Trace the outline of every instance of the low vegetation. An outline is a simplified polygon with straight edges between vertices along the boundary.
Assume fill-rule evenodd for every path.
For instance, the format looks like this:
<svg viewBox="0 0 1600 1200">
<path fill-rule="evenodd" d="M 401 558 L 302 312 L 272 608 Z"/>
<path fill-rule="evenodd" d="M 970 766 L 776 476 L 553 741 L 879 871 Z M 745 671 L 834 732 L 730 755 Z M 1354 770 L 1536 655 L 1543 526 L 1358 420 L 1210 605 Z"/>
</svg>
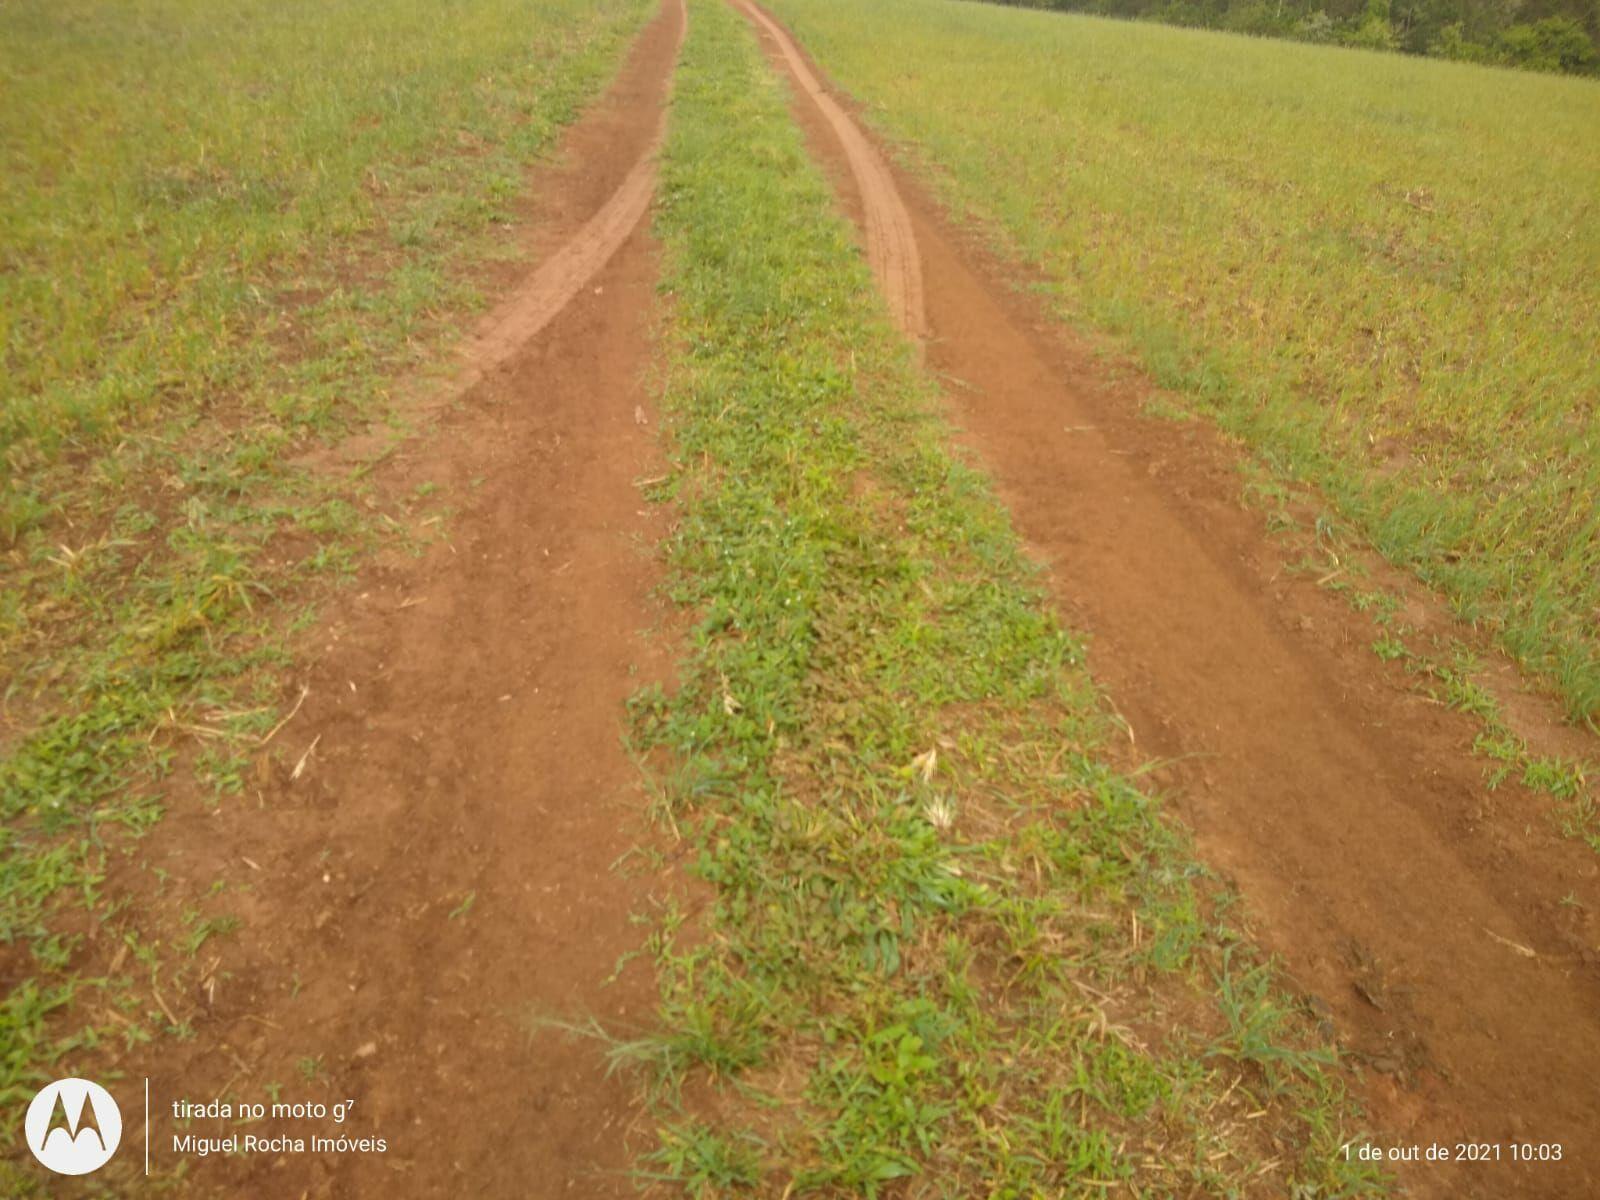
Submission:
<svg viewBox="0 0 1600 1200">
<path fill-rule="evenodd" d="M 656 229 L 665 242 L 664 402 L 673 470 L 651 493 L 677 511 L 668 588 L 697 621 L 674 690 L 648 689 L 633 700 L 636 747 L 651 771 L 660 818 L 693 847 L 692 870 L 714 898 L 700 922 L 666 912 L 653 940 L 664 995 L 659 1033 L 615 1048 L 619 1060 L 647 1073 L 662 1123 L 644 1172 L 695 1195 L 1050 1196 L 1127 1186 L 1154 1194 L 1363 1195 L 1382 1187 L 1339 1152 L 1355 1129 L 1331 1050 L 1279 990 L 1154 798 L 1114 764 L 1119 736 L 985 479 L 952 451 L 933 386 L 889 324 L 861 258 L 748 27 L 720 0 L 696 3 L 676 91 Z"/>
<path fill-rule="evenodd" d="M 476 283 L 532 161 L 608 78 L 649 0 L 459 0 L 445 19 L 421 0 L 248 0 L 223 6 L 192 0 L 20 0 L 0 8 L 0 538 L 0 1103 L 9 1103 L 58 1051 L 101 1034 L 92 1020 L 49 1024 L 84 979 L 86 930 L 133 951 L 113 958 L 127 972 L 153 969 L 161 956 L 104 888 L 107 859 L 159 817 L 180 768 L 215 798 L 243 790 L 245 765 L 295 696 L 285 679 L 287 637 L 310 617 L 306 598 L 383 533 L 413 536 L 421 514 L 375 510 L 362 473 L 319 469 L 316 451 L 367 421 L 393 421 L 398 373 L 426 367 L 481 294 Z M 94 979 L 123 1036 L 135 1041 L 173 1022 L 134 1004 L 120 976 Z"/>
<path fill-rule="evenodd" d="M 1063 317 L 1116 335 L 1157 379 L 1244 440 L 1279 477 L 1314 484 L 1361 536 L 1448 596 L 1461 618 L 1492 631 L 1509 652 L 1554 687 L 1577 722 L 1600 723 L 1600 267 L 1600 227 L 1592 219 L 1600 181 L 1600 87 L 1587 81 L 1491 72 L 1483 68 L 940 0 L 888 0 L 868 6 L 829 0 L 775 0 L 773 7 L 882 130 L 928 171 L 956 212 L 987 227 L 1007 254 L 1040 268 Z"/>
</svg>

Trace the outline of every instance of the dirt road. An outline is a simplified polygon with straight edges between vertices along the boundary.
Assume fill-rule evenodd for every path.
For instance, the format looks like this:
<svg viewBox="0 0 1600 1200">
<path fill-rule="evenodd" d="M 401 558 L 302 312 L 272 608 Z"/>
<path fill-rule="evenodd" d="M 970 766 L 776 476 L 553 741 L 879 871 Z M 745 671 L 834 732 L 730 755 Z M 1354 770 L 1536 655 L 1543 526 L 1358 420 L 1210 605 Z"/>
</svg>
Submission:
<svg viewBox="0 0 1600 1200">
<path fill-rule="evenodd" d="M 917 269 L 883 287 L 903 330 L 927 336 L 928 364 L 947 378 L 954 417 L 995 478 L 1072 625 L 1091 635 L 1091 666 L 1133 728 L 1140 756 L 1171 760 L 1161 775 L 1177 811 L 1195 831 L 1202 856 L 1234 881 L 1262 941 L 1282 956 L 1298 985 L 1330 1013 L 1348 1054 L 1366 1067 L 1365 1098 L 1383 1144 L 1449 1143 L 1561 1143 L 1563 1162 L 1402 1167 L 1402 1178 L 1418 1195 L 1566 1197 L 1600 1194 L 1600 1159 L 1590 1141 L 1600 1118 L 1600 977 L 1593 948 L 1600 933 L 1600 867 L 1591 851 L 1554 834 L 1547 801 L 1508 784 L 1490 794 L 1470 753 L 1471 721 L 1416 696 L 1401 669 L 1373 656 L 1371 623 L 1289 566 L 1257 515 L 1241 507 L 1237 455 L 1204 429 L 1141 417 L 1146 385 L 1118 382 L 1039 305 L 1006 281 L 1016 275 L 950 222 L 913 177 L 867 166 L 853 123 L 767 16 L 751 12 L 777 69 L 797 74 L 796 111 L 881 273 L 907 258 L 895 210 L 907 214 Z M 925 296 L 926 320 L 905 314 L 904 297 L 915 289 Z"/>
<path fill-rule="evenodd" d="M 658 518 L 645 513 L 635 482 L 657 470 L 647 369 L 656 257 L 643 217 L 650 196 L 670 74 L 686 21 L 681 0 L 669 0 L 641 37 L 609 94 L 567 134 L 560 163 L 539 173 L 527 234 L 541 268 L 511 292 L 470 348 L 462 376 L 471 385 L 428 437 L 407 442 L 377 476 L 386 494 L 405 497 L 425 483 L 455 507 L 447 538 L 418 559 L 397 551 L 368 568 L 306 638 L 306 702 L 274 742 L 280 756 L 217 816 L 180 803 L 144 845 L 152 863 L 198 890 L 221 879 L 246 920 L 239 933 L 203 948 L 218 960 L 198 994 L 162 998 L 198 1035 L 175 1045 L 153 1077 L 152 1168 L 170 1171 L 173 1133 L 218 1133 L 213 1122 L 176 1123 L 169 1101 L 219 1096 L 356 1101 L 343 1126 L 270 1130 L 384 1138 L 384 1154 L 219 1156 L 190 1165 L 185 1187 L 195 1194 L 310 1196 L 632 1196 L 628 1134 L 635 1111 L 627 1084 L 607 1076 L 600 1046 L 536 1030 L 539 1019 L 598 1019 L 619 1030 L 647 1021 L 657 994 L 647 966 L 633 964 L 608 983 L 619 958 L 640 943 L 629 914 L 647 909 L 664 876 L 617 860 L 651 839 L 620 732 L 624 697 L 669 669 L 668 637 L 645 635 L 664 615 L 650 596 Z"/>
</svg>

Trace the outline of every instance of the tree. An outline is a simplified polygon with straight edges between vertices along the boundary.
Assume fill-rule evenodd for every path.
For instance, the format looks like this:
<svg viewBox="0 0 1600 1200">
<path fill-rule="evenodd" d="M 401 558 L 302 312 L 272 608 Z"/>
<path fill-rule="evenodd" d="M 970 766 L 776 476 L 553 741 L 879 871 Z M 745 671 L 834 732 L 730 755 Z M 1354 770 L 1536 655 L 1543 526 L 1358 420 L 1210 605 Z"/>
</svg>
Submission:
<svg viewBox="0 0 1600 1200">
<path fill-rule="evenodd" d="M 1528 24 L 1514 24 L 1501 34 L 1497 48 L 1499 58 L 1508 64 L 1539 70 L 1592 74 L 1600 70 L 1600 53 L 1581 24 L 1570 16 L 1553 16 Z"/>
</svg>

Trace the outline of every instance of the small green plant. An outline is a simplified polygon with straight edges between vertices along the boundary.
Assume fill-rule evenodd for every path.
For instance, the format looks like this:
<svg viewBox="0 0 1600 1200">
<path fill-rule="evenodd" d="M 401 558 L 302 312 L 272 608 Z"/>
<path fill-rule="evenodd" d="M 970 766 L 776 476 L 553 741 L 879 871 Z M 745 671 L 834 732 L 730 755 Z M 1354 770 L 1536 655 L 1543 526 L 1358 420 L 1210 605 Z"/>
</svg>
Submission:
<svg viewBox="0 0 1600 1200">
<path fill-rule="evenodd" d="M 1408 652 L 1405 642 L 1398 637 L 1390 635 L 1384 635 L 1375 640 L 1372 646 L 1373 652 L 1381 659 L 1385 661 L 1394 661 L 1404 658 Z"/>
<path fill-rule="evenodd" d="M 203 917 L 197 912 L 192 910 L 185 914 L 184 922 L 189 927 L 181 942 L 181 948 L 188 957 L 194 957 L 209 938 L 213 936 L 229 934 L 238 929 L 241 923 L 238 917 L 230 914 L 208 917 Z"/>
<path fill-rule="evenodd" d="M 693 1196 L 722 1195 L 730 1188 L 753 1187 L 760 1182 L 761 1141 L 751 1133 L 738 1138 L 723 1135 L 698 1122 L 665 1126 L 661 1131 L 658 1147 L 646 1155 L 645 1177 L 671 1181 Z"/>
</svg>

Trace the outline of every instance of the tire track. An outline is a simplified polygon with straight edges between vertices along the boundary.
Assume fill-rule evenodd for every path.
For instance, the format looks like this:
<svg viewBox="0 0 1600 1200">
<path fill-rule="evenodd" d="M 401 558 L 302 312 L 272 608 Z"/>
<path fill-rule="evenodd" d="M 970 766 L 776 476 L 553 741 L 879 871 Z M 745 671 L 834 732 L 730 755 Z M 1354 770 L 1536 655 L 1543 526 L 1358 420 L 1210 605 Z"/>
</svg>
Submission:
<svg viewBox="0 0 1600 1200">
<path fill-rule="evenodd" d="M 467 346 L 468 367 L 462 381 L 463 389 L 473 386 L 486 374 L 509 361 L 529 341 L 542 331 L 613 257 L 646 213 L 655 192 L 659 163 L 659 153 L 665 137 L 668 107 L 663 101 L 654 134 L 643 153 L 608 200 L 565 243 L 529 275 L 490 317 L 487 330 Z M 677 38 L 672 60 L 678 60 L 687 31 L 686 0 L 675 0 L 672 6 L 677 24 Z"/>
<path fill-rule="evenodd" d="M 630 960 L 639 943 L 633 915 L 678 885 L 673 870 L 616 872 L 616 864 L 653 838 L 619 734 L 626 699 L 642 682 L 667 678 L 675 655 L 654 563 L 637 552 L 667 535 L 659 512 L 640 510 L 637 480 L 661 469 L 648 371 L 659 267 L 647 220 L 670 85 L 687 23 L 685 0 L 662 0 L 609 87 L 562 135 L 560 160 L 537 169 L 517 235 L 539 263 L 469 342 L 455 377 L 418 403 L 459 398 L 383 459 L 371 478 L 388 512 L 426 485 L 453 499 L 446 534 L 416 556 L 397 548 L 364 561 L 354 582 L 328 598 L 295 652 L 305 701 L 283 736 L 305 750 L 297 768 L 266 751 L 251 774 L 252 801 L 224 807 L 183 796 L 145 845 L 149 863 L 182 879 L 228 881 L 244 924 L 215 954 L 211 990 L 167 994 L 195 1037 L 114 1050 L 121 1075 L 150 1078 L 152 1170 L 175 1195 L 626 1198 L 636 1193 L 630 1172 L 642 1124 L 632 1083 L 607 1071 L 603 1047 L 542 1027 L 544 1019 L 593 1019 L 613 1028 L 636 1024 L 660 999 L 648 964 Z M 384 1153 L 178 1155 L 172 1097 L 264 1097 L 315 1062 L 315 1091 L 354 1102 L 348 1133 L 385 1139 Z M 125 1157 L 114 1194 L 142 1194 L 136 1157 Z M 482 1113 L 514 1114 L 514 1135 Z M 296 1100 L 313 1086 L 310 1074 L 288 1086 Z M 259 1130 L 306 1135 L 306 1126 Z"/>
<path fill-rule="evenodd" d="M 772 38 L 796 82 L 819 110 L 841 144 L 860 192 L 869 265 L 886 299 L 896 326 L 918 343 L 927 335 L 922 268 L 909 213 L 899 194 L 887 164 L 845 111 L 827 94 L 786 32 L 749 0 L 736 0 L 736 6 Z"/>
</svg>

